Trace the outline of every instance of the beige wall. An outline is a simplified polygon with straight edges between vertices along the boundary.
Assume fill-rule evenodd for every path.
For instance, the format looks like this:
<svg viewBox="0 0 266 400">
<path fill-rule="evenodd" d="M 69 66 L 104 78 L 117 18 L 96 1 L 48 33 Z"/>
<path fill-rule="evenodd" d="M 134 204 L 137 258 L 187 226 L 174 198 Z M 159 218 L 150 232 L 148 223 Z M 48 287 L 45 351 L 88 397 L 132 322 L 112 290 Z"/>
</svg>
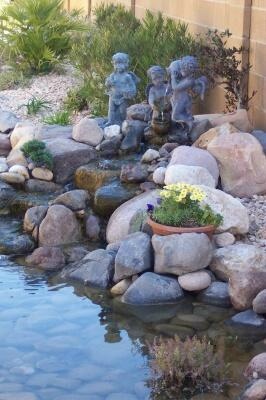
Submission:
<svg viewBox="0 0 266 400">
<path fill-rule="evenodd" d="M 119 3 L 133 9 L 137 17 L 142 18 L 148 9 L 154 12 L 161 11 L 164 15 L 187 23 L 191 32 L 196 33 L 203 32 L 208 28 L 217 28 L 221 30 L 229 29 L 233 34 L 229 44 L 239 46 L 242 44 L 246 47 L 250 46 L 250 52 L 243 56 L 244 63 L 249 60 L 252 65 L 252 69 L 249 76 L 248 89 L 250 94 L 256 89 L 258 93 L 250 104 L 249 116 L 252 122 L 256 128 L 262 129 L 266 130 L 266 0 L 119 0 L 105 0 L 105 3 Z M 224 92 L 222 88 L 218 88 L 209 94 L 204 105 L 200 108 L 202 112 L 220 112 L 224 111 Z M 77 6 L 86 10 L 92 9 L 103 1 L 101 0 L 64 0 L 72 7 Z"/>
</svg>

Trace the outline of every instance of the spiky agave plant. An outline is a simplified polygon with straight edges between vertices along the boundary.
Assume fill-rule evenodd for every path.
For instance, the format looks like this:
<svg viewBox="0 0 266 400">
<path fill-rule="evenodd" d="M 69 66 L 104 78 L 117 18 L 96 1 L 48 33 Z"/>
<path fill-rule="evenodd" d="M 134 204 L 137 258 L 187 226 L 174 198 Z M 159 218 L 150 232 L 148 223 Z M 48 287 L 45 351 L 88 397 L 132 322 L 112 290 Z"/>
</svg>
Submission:
<svg viewBox="0 0 266 400">
<path fill-rule="evenodd" d="M 0 17 L 0 25 L 1 33 L 0 37 L 3 54 L 7 61 L 15 63 L 23 69 L 33 73 L 50 72 L 56 64 L 65 58 L 71 47 L 71 34 L 80 31 L 86 31 L 87 25 L 81 17 L 80 11 L 76 10 L 70 13 L 63 10 L 63 0 L 15 0 L 3 8 Z"/>
</svg>

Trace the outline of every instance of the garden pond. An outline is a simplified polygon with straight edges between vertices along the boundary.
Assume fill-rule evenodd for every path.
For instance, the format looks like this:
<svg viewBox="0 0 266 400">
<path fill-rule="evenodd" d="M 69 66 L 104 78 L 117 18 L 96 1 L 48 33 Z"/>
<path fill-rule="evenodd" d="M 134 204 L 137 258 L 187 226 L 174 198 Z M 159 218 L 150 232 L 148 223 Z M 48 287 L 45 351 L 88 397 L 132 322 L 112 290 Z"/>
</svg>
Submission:
<svg viewBox="0 0 266 400">
<path fill-rule="evenodd" d="M 239 385 L 229 386 L 224 395 L 200 395 L 183 397 L 197 399 L 237 399 L 246 383 L 243 377 L 243 371 L 249 361 L 254 355 L 266 350 L 266 344 L 258 337 L 256 341 L 249 338 L 242 339 L 225 331 L 223 321 L 233 314 L 232 310 L 195 303 L 195 299 L 188 299 L 179 304 L 160 307 L 129 307 L 112 298 L 107 292 L 77 285 L 73 286 L 64 282 L 55 274 L 49 274 L 23 266 L 23 260 L 11 255 L 0 255 L 0 400 L 130 400 L 157 399 L 148 386 L 151 373 L 147 363 L 148 357 L 147 343 L 152 342 L 155 336 L 161 335 L 178 334 L 184 337 L 194 332 L 199 336 L 207 335 L 217 341 L 217 350 L 223 353 L 226 362 L 230 363 L 230 379 Z M 7 240 L 21 229 L 19 220 L 6 216 L 0 216 L 1 241 Z M 187 317 L 184 324 L 184 313 Z"/>
</svg>

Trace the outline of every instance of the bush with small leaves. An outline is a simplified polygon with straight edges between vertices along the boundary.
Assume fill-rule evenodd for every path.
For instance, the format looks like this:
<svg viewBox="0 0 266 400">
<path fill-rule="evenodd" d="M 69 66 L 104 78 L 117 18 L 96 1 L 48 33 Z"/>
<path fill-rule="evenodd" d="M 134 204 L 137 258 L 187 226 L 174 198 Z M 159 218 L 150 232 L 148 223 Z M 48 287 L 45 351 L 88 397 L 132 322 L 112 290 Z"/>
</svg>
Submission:
<svg viewBox="0 0 266 400">
<path fill-rule="evenodd" d="M 24 144 L 21 149 L 24 155 L 29 161 L 34 163 L 36 167 L 45 167 L 51 170 L 52 170 L 53 164 L 53 158 L 50 152 L 47 150 L 44 142 L 40 141 L 34 139 Z"/>
</svg>

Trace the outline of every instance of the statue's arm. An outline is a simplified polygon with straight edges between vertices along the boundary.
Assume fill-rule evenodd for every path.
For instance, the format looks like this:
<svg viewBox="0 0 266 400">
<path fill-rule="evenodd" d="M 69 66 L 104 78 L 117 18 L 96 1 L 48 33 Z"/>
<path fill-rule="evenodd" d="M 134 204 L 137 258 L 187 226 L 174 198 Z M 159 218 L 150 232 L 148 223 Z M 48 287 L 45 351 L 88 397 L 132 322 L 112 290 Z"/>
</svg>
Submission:
<svg viewBox="0 0 266 400">
<path fill-rule="evenodd" d="M 183 79 L 177 83 L 178 82 L 172 82 L 172 86 L 173 90 L 183 91 L 192 88 L 194 85 L 194 79 L 190 79 L 184 78 L 186 79 Z"/>
</svg>

